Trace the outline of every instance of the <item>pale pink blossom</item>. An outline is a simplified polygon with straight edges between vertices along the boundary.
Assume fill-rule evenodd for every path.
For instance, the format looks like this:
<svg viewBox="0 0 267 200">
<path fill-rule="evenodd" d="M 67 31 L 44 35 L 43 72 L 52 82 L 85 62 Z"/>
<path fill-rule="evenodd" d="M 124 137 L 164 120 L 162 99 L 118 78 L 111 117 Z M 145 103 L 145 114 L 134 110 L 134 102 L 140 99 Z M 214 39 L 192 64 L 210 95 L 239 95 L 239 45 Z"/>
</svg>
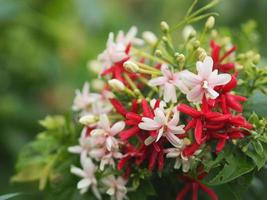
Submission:
<svg viewBox="0 0 267 200">
<path fill-rule="evenodd" d="M 105 136 L 105 145 L 108 151 L 117 150 L 119 147 L 119 141 L 115 136 L 123 130 L 125 126 L 125 123 L 122 121 L 117 122 L 111 126 L 107 115 L 105 114 L 101 115 L 100 116 L 100 120 L 98 124 L 98 128 L 92 130 L 91 134 L 94 135 L 100 135 Z"/>
<path fill-rule="evenodd" d="M 126 180 L 122 177 L 115 178 L 115 177 L 113 174 L 102 179 L 101 181 L 107 189 L 106 193 L 111 196 L 111 199 L 114 200 L 120 200 L 127 199 L 127 195 L 126 197 L 127 192 L 126 183 L 127 185 L 127 180 Z"/>
<path fill-rule="evenodd" d="M 72 108 L 75 111 L 80 111 L 88 109 L 88 108 L 92 103 L 96 102 L 100 99 L 100 95 L 95 93 L 90 93 L 90 85 L 86 82 L 83 87 L 82 91 L 78 90 L 78 89 L 75 91 L 76 95 L 74 99 L 73 105 Z"/>
<path fill-rule="evenodd" d="M 163 94 L 164 101 L 166 102 L 170 102 L 170 101 L 174 103 L 177 102 L 176 87 L 177 87 L 184 93 L 188 92 L 188 90 L 187 88 L 182 81 L 180 77 L 180 73 L 179 72 L 173 73 L 169 70 L 167 65 L 165 64 L 164 63 L 161 67 L 161 69 L 163 76 L 157 77 L 150 80 L 149 83 L 152 86 L 160 86 L 160 93 Z"/>
<path fill-rule="evenodd" d="M 103 171 L 106 165 L 110 166 L 114 168 L 115 168 L 115 159 L 121 159 L 123 156 L 123 154 L 117 151 L 113 151 L 109 152 L 105 155 L 101 157 L 100 164 L 100 170 Z"/>
<path fill-rule="evenodd" d="M 137 31 L 137 27 L 133 27 L 125 34 L 122 30 L 121 32 L 120 30 L 115 40 L 115 38 L 114 33 L 110 33 L 107 41 L 106 48 L 98 57 L 98 59 L 102 64 L 103 68 L 102 71 L 103 71 L 108 68 L 110 68 L 113 64 L 121 61 L 127 58 L 128 56 L 126 52 L 127 46 L 130 44 L 137 44 L 139 45 L 143 43 L 142 39 L 136 38 Z"/>
<path fill-rule="evenodd" d="M 81 135 L 79 139 L 79 145 L 69 147 L 68 150 L 70 153 L 77 154 L 81 154 L 79 155 L 85 154 L 92 158 L 96 160 L 98 160 L 104 156 L 106 151 L 104 147 L 103 149 L 103 145 L 105 144 L 105 137 L 103 136 L 98 136 L 86 135 L 87 129 L 87 127 L 83 129 Z"/>
<path fill-rule="evenodd" d="M 157 136 L 158 137 L 154 138 L 150 136 L 145 140 L 145 144 L 148 145 L 154 142 L 155 142 L 159 141 L 162 136 L 166 137 L 169 142 L 173 145 L 179 147 L 182 145 L 181 140 L 175 135 L 179 134 L 183 134 L 184 132 L 184 125 L 178 125 L 179 121 L 179 112 L 175 109 L 171 110 L 173 111 L 168 110 L 166 111 L 160 107 L 154 110 L 155 117 L 153 119 L 146 117 L 142 117 L 142 122 L 139 123 L 139 128 L 143 130 L 152 131 L 157 131 Z M 170 114 L 172 114 L 172 118 L 170 120 L 169 118 Z"/>
<path fill-rule="evenodd" d="M 185 173 L 187 173 L 190 169 L 194 160 L 195 160 L 195 156 L 199 154 L 200 152 L 200 150 L 195 152 L 195 154 L 191 156 L 188 157 L 184 156 L 182 152 L 185 146 L 184 142 L 180 148 L 169 148 L 164 150 L 165 153 L 167 158 L 173 158 L 177 159 L 175 161 L 174 167 L 175 169 L 179 169 L 182 168 L 182 171 Z"/>
<path fill-rule="evenodd" d="M 197 75 L 191 72 L 186 70 L 182 72 L 182 78 L 186 86 L 190 88 L 191 89 L 187 94 L 187 98 L 190 102 L 199 103 L 201 102 L 204 95 L 208 98 L 215 99 L 217 98 L 219 94 L 214 89 L 214 87 L 227 84 L 231 79 L 231 75 L 229 74 L 224 73 L 222 74 L 218 74 L 218 70 L 216 70 L 212 71 L 213 67 L 213 61 L 211 57 L 207 56 L 204 60 L 203 62 L 199 61 L 196 64 L 198 74 Z"/>
<path fill-rule="evenodd" d="M 87 192 L 90 187 L 93 193 L 97 198 L 97 199 L 101 199 L 101 196 L 97 188 L 97 181 L 95 177 L 95 173 L 97 169 L 97 168 L 94 164 L 91 159 L 84 154 L 82 154 L 81 157 L 81 164 L 82 168 L 80 168 L 73 166 L 71 168 L 71 173 L 72 173 L 78 176 L 83 179 L 78 182 L 77 187 L 80 191 L 82 194 Z"/>
</svg>

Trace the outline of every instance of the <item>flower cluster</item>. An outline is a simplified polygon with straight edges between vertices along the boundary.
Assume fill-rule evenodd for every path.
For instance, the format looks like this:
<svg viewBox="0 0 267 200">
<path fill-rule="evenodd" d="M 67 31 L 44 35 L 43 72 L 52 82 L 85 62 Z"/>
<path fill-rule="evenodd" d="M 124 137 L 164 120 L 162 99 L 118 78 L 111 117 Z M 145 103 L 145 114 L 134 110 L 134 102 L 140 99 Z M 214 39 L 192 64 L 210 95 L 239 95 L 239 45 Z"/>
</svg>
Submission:
<svg viewBox="0 0 267 200">
<path fill-rule="evenodd" d="M 151 32 L 144 32 L 143 40 L 136 37 L 137 30 L 134 26 L 126 34 L 120 30 L 115 40 L 113 32 L 109 34 L 106 48 L 94 63 L 98 63 L 101 70 L 99 76 L 107 83 L 100 94 L 89 93 L 89 84 L 85 84 L 83 91 L 77 91 L 72 110 L 79 111 L 80 121 L 84 126 L 78 145 L 70 147 L 68 152 L 80 154 L 81 168 L 72 166 L 71 172 L 82 178 L 77 187 L 83 194 L 90 188 L 98 199 L 107 194 L 113 199 L 121 200 L 126 199 L 127 189 L 126 184 L 132 182 L 131 177 L 139 169 L 147 169 L 150 173 L 161 172 L 164 168 L 181 176 L 180 180 L 187 181 L 184 189 L 177 195 L 177 199 L 183 199 L 192 186 L 193 194 L 193 199 L 196 199 L 198 187 L 204 191 L 213 199 L 217 199 L 216 194 L 200 182 L 207 173 L 204 162 L 212 156 L 220 154 L 227 145 L 235 145 L 237 141 L 250 136 L 253 127 L 244 116 L 242 103 L 246 101 L 245 97 L 236 94 L 233 90 L 237 87 L 238 71 L 236 67 L 234 52 L 237 48 L 233 46 L 226 50 L 214 40 L 210 40 L 210 49 L 206 51 L 201 46 L 201 41 L 197 40 L 196 33 L 192 27 L 187 27 L 184 31 L 185 47 L 192 51 L 188 55 L 184 55 L 185 49 L 174 48 L 170 38 L 170 30 L 166 22 L 162 22 L 161 26 L 164 36 L 159 39 Z M 206 29 L 211 29 L 214 24 L 214 18 L 207 20 Z M 148 53 L 151 48 L 153 53 Z"/>
</svg>

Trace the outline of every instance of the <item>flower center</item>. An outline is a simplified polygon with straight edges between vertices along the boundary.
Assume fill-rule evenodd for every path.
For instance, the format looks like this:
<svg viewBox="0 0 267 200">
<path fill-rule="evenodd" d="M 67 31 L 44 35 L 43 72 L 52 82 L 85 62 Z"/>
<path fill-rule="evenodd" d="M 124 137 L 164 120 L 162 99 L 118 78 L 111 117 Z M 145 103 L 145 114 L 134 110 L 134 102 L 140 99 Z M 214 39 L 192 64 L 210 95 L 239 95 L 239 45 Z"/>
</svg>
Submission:
<svg viewBox="0 0 267 200">
<path fill-rule="evenodd" d="M 204 80 L 202 86 L 204 89 L 208 89 L 209 85 L 208 87 L 208 83 L 205 79 L 205 82 Z"/>
</svg>

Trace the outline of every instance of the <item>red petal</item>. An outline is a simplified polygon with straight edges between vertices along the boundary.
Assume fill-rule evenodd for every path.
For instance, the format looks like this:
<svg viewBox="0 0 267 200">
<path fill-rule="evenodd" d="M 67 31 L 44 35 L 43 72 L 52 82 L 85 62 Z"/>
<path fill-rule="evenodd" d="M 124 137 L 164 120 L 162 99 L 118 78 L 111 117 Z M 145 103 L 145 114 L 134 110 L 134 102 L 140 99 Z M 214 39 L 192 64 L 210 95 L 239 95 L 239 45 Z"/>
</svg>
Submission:
<svg viewBox="0 0 267 200">
<path fill-rule="evenodd" d="M 199 187 L 210 196 L 212 200 L 219 200 L 215 192 L 211 189 L 201 183 L 199 183 Z"/>
<path fill-rule="evenodd" d="M 195 126 L 196 122 L 196 121 L 197 120 L 193 119 L 191 120 L 190 120 L 184 129 L 185 131 L 186 132 Z"/>
<path fill-rule="evenodd" d="M 191 184 L 189 183 L 187 183 L 182 190 L 182 191 L 177 194 L 176 199 L 177 200 L 185 200 L 185 197 L 188 192 L 189 192 Z"/>
<path fill-rule="evenodd" d="M 218 153 L 222 151 L 225 145 L 227 140 L 226 139 L 222 139 L 218 141 L 216 148 L 216 153 Z"/>
<path fill-rule="evenodd" d="M 124 116 L 127 114 L 127 111 L 124 107 L 121 102 L 116 99 L 112 98 L 114 99 L 109 99 L 111 103 L 118 113 L 119 113 Z"/>
<path fill-rule="evenodd" d="M 194 135 L 195 135 L 195 139 L 198 144 L 201 144 L 202 138 L 202 134 L 203 128 L 201 119 L 197 119 L 196 124 Z"/>
<path fill-rule="evenodd" d="M 121 132 L 120 135 L 119 135 L 122 140 L 126 140 L 135 135 L 139 133 L 140 131 L 139 127 L 135 126 L 127 130 Z"/>
<path fill-rule="evenodd" d="M 135 98 L 132 102 L 131 112 L 136 113 L 138 109 L 138 104 L 136 99 Z"/>
<path fill-rule="evenodd" d="M 183 151 L 183 155 L 187 157 L 190 156 L 191 156 L 199 149 L 200 145 L 196 143 L 194 143 L 186 147 Z"/>
<path fill-rule="evenodd" d="M 148 169 L 151 171 L 152 171 L 155 165 L 156 160 L 158 155 L 158 152 L 157 151 L 153 151 L 150 157 Z"/>
<path fill-rule="evenodd" d="M 233 74 L 231 77 L 230 83 L 229 81 L 226 85 L 223 86 L 223 90 L 225 93 L 230 91 L 235 88 L 237 84 L 237 80 L 235 76 Z"/>
<path fill-rule="evenodd" d="M 232 53 L 236 50 L 236 46 L 234 46 L 229 50 L 221 57 L 220 62 L 221 62 L 226 58 Z"/>
<path fill-rule="evenodd" d="M 199 117 L 203 114 L 201 112 L 196 110 L 197 109 L 192 108 L 189 106 L 185 104 L 181 104 L 177 106 L 177 110 L 181 112 L 186 114 L 195 118 Z"/>
<path fill-rule="evenodd" d="M 126 115 L 126 118 L 132 120 L 136 121 L 136 123 L 138 123 L 142 121 L 142 117 L 141 116 L 137 114 L 132 112 L 128 112 Z"/>
<path fill-rule="evenodd" d="M 197 200 L 198 198 L 198 187 L 199 187 L 198 183 L 192 183 L 192 200 Z"/>
<path fill-rule="evenodd" d="M 146 100 L 144 98 L 142 101 L 143 113 L 143 115 L 146 117 L 153 118 L 154 116 Z"/>
</svg>

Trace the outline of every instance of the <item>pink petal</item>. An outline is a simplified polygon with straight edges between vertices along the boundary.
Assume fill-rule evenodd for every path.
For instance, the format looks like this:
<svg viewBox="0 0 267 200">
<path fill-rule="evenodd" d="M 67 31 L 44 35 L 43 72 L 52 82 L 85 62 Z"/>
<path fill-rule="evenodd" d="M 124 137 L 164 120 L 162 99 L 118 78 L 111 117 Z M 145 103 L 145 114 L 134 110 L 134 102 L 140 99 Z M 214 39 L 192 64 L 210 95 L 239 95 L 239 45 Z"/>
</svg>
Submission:
<svg viewBox="0 0 267 200">
<path fill-rule="evenodd" d="M 180 72 L 181 78 L 185 85 L 188 87 L 192 88 L 197 85 L 201 83 L 202 79 L 202 78 L 187 70 L 183 70 L 185 71 Z"/>
<path fill-rule="evenodd" d="M 78 189 L 82 189 L 90 186 L 92 182 L 91 181 L 90 179 L 82 179 L 82 180 L 78 182 L 77 187 Z"/>
<path fill-rule="evenodd" d="M 175 86 L 169 83 L 165 83 L 164 86 L 164 101 L 167 102 L 172 101 L 173 103 L 177 102 L 177 99 Z"/>
<path fill-rule="evenodd" d="M 202 77 L 203 79 L 207 79 L 212 72 L 213 66 L 213 61 L 211 57 L 207 56 L 204 60 L 203 62 L 198 61 L 196 64 L 197 66 L 198 75 Z"/>
<path fill-rule="evenodd" d="M 201 102 L 202 98 L 203 98 L 204 92 L 202 89 L 201 85 L 196 85 L 187 95 L 187 99 L 191 102 L 192 102 L 196 103 Z"/>
<path fill-rule="evenodd" d="M 215 77 L 214 78 L 212 77 L 210 81 L 209 79 L 209 85 L 213 87 L 220 85 L 224 85 L 231 81 L 231 75 L 229 74 L 220 74 Z"/>
<path fill-rule="evenodd" d="M 160 77 L 159 77 L 152 79 L 148 82 L 150 86 L 159 86 L 165 84 L 167 82 L 167 78 L 162 76 Z"/>
<path fill-rule="evenodd" d="M 159 124 L 163 125 L 165 122 L 165 118 L 166 118 L 163 110 L 159 108 L 158 108 L 153 112 L 155 112 L 155 116 L 154 121 L 155 121 Z"/>
</svg>

